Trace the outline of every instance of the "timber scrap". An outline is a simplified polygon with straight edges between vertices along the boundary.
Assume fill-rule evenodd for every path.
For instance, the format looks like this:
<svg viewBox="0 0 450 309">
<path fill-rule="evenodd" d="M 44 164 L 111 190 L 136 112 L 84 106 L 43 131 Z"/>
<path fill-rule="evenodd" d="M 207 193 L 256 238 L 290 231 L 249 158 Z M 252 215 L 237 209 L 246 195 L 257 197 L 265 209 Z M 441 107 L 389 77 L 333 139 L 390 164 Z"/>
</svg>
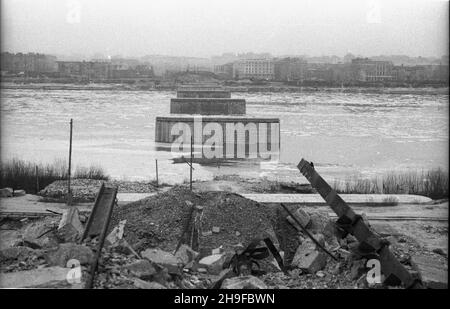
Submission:
<svg viewBox="0 0 450 309">
<path fill-rule="evenodd" d="M 360 215 L 356 214 L 328 183 L 317 173 L 311 163 L 302 158 L 297 167 L 306 178 L 336 214 L 338 218 L 336 222 L 337 226 L 345 233 L 351 234 L 359 241 L 359 251 L 367 253 L 367 255 L 375 255 L 380 262 L 381 271 L 385 278 L 383 284 L 388 285 L 397 285 L 402 284 L 407 288 L 423 288 L 422 282 L 417 278 L 413 277 L 411 273 L 398 261 L 389 249 L 389 242 L 381 238 L 367 226 Z"/>
</svg>

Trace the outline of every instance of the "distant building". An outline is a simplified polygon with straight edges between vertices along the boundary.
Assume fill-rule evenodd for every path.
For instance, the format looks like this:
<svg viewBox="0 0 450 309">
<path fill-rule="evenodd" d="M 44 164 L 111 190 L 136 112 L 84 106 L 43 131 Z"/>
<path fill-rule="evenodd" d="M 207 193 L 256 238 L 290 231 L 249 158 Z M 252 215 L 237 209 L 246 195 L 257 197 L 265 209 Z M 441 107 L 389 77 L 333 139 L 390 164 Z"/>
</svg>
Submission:
<svg viewBox="0 0 450 309">
<path fill-rule="evenodd" d="M 278 59 L 274 60 L 274 79 L 280 81 L 297 81 L 305 79 L 307 62 L 301 58 L 284 58 L 282 59 Z"/>
<path fill-rule="evenodd" d="M 372 60 L 368 58 L 357 58 L 352 60 L 351 64 L 355 79 L 358 81 L 367 82 L 390 81 L 393 79 L 392 72 L 393 64 L 389 61 L 378 61 Z"/>
<path fill-rule="evenodd" d="M 274 80 L 274 63 L 272 59 L 243 59 L 245 60 L 240 60 L 234 63 L 233 70 L 233 78 L 244 79 L 267 80 Z"/>
<path fill-rule="evenodd" d="M 216 65 L 214 66 L 214 70 L 213 72 L 220 77 L 226 79 L 232 79 L 233 77 L 233 63 L 226 63 L 228 64 Z"/>
<path fill-rule="evenodd" d="M 43 54 L 31 53 L 23 54 L 25 53 L 15 53 L 2 52 L 1 55 L 1 63 L 0 65 L 1 71 L 12 73 L 33 73 L 37 74 L 57 72 L 57 67 L 56 58 L 57 57 Z"/>
<path fill-rule="evenodd" d="M 103 61 L 99 62 L 95 61 L 58 61 L 58 71 L 61 77 L 72 77 L 92 79 L 122 79 L 131 78 L 152 77 L 154 76 L 152 67 L 145 64 L 139 64 L 139 62 L 132 61 L 128 63 L 124 61 L 107 62 Z"/>
</svg>

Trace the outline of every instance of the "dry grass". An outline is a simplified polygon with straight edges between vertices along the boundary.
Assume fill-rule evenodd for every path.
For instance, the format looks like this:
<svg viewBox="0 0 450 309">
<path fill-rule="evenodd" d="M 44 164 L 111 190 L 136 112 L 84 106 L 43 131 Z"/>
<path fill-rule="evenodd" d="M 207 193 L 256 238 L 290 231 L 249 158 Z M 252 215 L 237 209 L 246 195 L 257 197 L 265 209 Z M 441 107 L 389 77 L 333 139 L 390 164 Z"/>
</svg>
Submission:
<svg viewBox="0 0 450 309">
<path fill-rule="evenodd" d="M 449 181 L 448 172 L 446 172 L 441 169 L 433 169 L 428 171 L 408 172 L 398 173 L 392 172 L 377 178 L 365 179 L 348 179 L 344 181 L 335 181 L 334 188 L 338 193 L 359 194 L 414 194 L 426 196 L 435 199 L 439 199 L 448 198 L 448 189 Z"/>
<path fill-rule="evenodd" d="M 68 178 L 68 166 L 65 160 L 56 160 L 51 164 L 38 164 L 17 159 L 12 159 L 1 164 L 0 175 L 0 188 L 9 187 L 15 189 L 13 190 L 23 189 L 28 193 L 36 193 L 41 189 L 53 182 L 57 180 L 64 180 Z M 92 166 L 88 168 L 84 167 L 77 167 L 74 174 L 73 178 L 82 178 L 108 180 L 108 178 L 102 168 L 97 166 Z M 38 177 L 36 174 L 36 165 L 38 169 Z"/>
</svg>

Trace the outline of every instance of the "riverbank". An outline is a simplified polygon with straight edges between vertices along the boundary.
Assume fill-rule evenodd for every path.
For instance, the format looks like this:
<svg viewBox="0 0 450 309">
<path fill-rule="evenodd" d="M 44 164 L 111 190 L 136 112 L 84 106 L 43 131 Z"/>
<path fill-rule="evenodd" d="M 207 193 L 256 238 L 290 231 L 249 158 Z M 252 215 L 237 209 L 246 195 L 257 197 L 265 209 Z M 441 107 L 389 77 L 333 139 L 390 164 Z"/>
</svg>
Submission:
<svg viewBox="0 0 450 309">
<path fill-rule="evenodd" d="M 338 87 L 323 86 L 319 85 L 315 86 L 288 86 L 254 85 L 232 86 L 223 85 L 220 87 L 227 91 L 235 92 L 256 93 L 284 93 L 295 93 L 332 92 L 345 93 L 390 94 L 448 94 L 450 88 L 441 86 L 431 87 L 424 87 L 419 85 L 407 87 L 402 86 L 396 87 L 370 86 L 360 86 Z M 144 83 L 128 84 L 130 83 L 96 83 L 84 84 L 62 83 L 21 83 L 1 82 L 0 89 L 18 89 L 48 91 L 54 90 L 85 91 L 93 91 L 97 90 L 104 91 L 176 91 L 180 85 L 172 85 L 162 86 L 148 85 Z"/>
</svg>

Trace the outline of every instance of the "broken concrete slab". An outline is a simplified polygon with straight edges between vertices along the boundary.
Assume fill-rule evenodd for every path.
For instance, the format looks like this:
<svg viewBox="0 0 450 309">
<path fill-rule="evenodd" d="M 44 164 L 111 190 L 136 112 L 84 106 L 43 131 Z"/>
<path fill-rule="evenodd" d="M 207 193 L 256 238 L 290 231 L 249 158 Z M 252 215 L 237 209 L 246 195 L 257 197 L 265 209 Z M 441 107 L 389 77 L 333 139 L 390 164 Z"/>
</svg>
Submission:
<svg viewBox="0 0 450 309">
<path fill-rule="evenodd" d="M 135 278 L 133 283 L 135 284 L 133 285 L 140 289 L 167 289 L 166 287 L 159 283 L 155 282 L 150 282 Z"/>
<path fill-rule="evenodd" d="M 13 196 L 13 192 L 14 192 L 12 188 L 3 188 L 1 189 L 0 190 L 0 197 L 3 198 L 11 197 Z"/>
<path fill-rule="evenodd" d="M 216 255 L 212 255 L 204 257 L 199 261 L 199 267 L 207 269 L 208 273 L 212 274 L 217 275 L 223 270 L 223 265 L 226 259 L 226 255 L 224 254 L 214 254 Z"/>
<path fill-rule="evenodd" d="M 86 246 L 73 243 L 67 243 L 63 244 L 60 244 L 58 248 L 48 251 L 46 255 L 46 259 L 48 264 L 52 266 L 57 266 L 66 267 L 68 261 L 73 259 L 78 260 L 81 265 L 89 265 L 94 258 L 94 254 L 90 248 Z"/>
<path fill-rule="evenodd" d="M 77 207 L 73 207 L 64 211 L 58 226 L 57 235 L 58 239 L 59 239 L 63 242 L 76 242 L 82 234 L 84 230 L 83 226 L 79 218 L 79 213 Z"/>
<path fill-rule="evenodd" d="M 49 288 L 64 287 L 81 288 L 81 284 L 70 284 L 66 279 L 70 269 L 56 266 L 54 267 L 50 267 L 26 271 L 22 271 L 9 273 L 2 273 L 0 277 L 0 288 Z"/>
<path fill-rule="evenodd" d="M 240 276 L 242 277 L 238 277 L 228 278 L 223 281 L 221 288 L 224 289 L 266 289 L 268 288 L 266 284 L 262 281 L 256 277 L 252 276 Z"/>
<path fill-rule="evenodd" d="M 109 245 L 115 245 L 123 238 L 124 230 L 126 223 L 127 220 L 121 220 L 117 226 L 113 228 L 113 229 L 110 234 L 106 237 L 106 240 Z"/>
<path fill-rule="evenodd" d="M 171 273 L 180 273 L 180 263 L 179 259 L 172 254 L 168 252 L 158 249 L 148 249 L 146 250 L 141 252 L 141 256 L 146 259 L 153 263 L 160 265 L 166 268 L 167 268 L 168 272 Z"/>
<path fill-rule="evenodd" d="M 14 190 L 13 195 L 15 197 L 24 196 L 26 195 L 26 191 L 24 190 Z"/>
<path fill-rule="evenodd" d="M 57 221 L 51 218 L 44 218 L 46 219 L 39 220 L 28 225 L 25 229 L 23 235 L 23 240 L 28 242 L 33 243 L 43 248 L 50 248 L 58 246 L 58 241 L 56 236 L 54 232 L 57 226 Z"/>
<path fill-rule="evenodd" d="M 176 251 L 175 256 L 179 261 L 182 265 L 186 265 L 191 262 L 195 260 L 198 257 L 199 253 L 195 251 L 187 245 L 183 244 L 184 245 L 181 245 L 177 252 Z"/>
<path fill-rule="evenodd" d="M 130 264 L 123 266 L 123 269 L 127 270 L 133 275 L 141 279 L 149 279 L 156 273 L 156 269 L 154 267 L 148 260 L 144 259 L 143 260 L 139 260 Z"/>
<path fill-rule="evenodd" d="M 427 288 L 434 289 L 448 289 L 448 266 L 446 262 L 443 262 L 443 260 L 433 256 L 425 255 L 415 255 L 411 257 L 411 264 L 416 271 L 418 272 L 423 283 Z"/>
<path fill-rule="evenodd" d="M 27 260 L 29 258 L 33 256 L 40 257 L 44 256 L 44 252 L 41 250 L 36 250 L 23 246 L 18 246 L 16 247 L 12 247 L 4 249 L 0 251 L 0 262 L 4 262 L 12 260 L 19 261 Z"/>
<path fill-rule="evenodd" d="M 292 266 L 300 268 L 301 270 L 314 275 L 317 271 L 322 270 L 325 266 L 327 262 L 328 257 L 325 252 L 317 248 L 316 244 L 310 239 L 306 239 L 297 249 L 292 262 Z M 324 238 L 319 236 L 320 235 L 315 235 L 317 241 L 323 245 L 324 243 Z"/>
<path fill-rule="evenodd" d="M 387 223 L 380 222 L 374 221 L 371 225 L 371 229 L 375 231 L 378 234 L 383 237 L 396 236 L 400 236 L 401 234 L 399 231 L 394 228 L 391 224 Z"/>
</svg>

